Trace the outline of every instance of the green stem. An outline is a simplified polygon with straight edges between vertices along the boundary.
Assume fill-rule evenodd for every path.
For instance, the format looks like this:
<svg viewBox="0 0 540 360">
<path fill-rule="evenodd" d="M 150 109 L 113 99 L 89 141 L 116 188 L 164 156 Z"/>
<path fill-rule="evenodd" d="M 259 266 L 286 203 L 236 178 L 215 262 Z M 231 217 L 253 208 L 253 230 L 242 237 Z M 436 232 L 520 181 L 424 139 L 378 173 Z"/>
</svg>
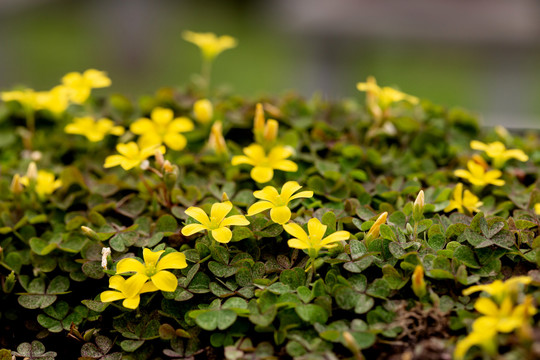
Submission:
<svg viewBox="0 0 540 360">
<path fill-rule="evenodd" d="M 201 73 L 201 75 L 203 79 L 204 85 L 203 83 L 204 88 L 203 89 L 206 94 L 209 92 L 210 88 L 211 74 L 212 62 L 209 60 L 203 59 Z"/>
</svg>

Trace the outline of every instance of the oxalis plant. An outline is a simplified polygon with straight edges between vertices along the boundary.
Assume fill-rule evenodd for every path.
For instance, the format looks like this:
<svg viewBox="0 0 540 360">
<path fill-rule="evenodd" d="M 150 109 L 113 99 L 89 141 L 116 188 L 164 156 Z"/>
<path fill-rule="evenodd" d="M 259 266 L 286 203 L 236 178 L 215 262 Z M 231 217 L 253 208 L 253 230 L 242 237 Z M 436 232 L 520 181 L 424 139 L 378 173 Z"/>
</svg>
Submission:
<svg viewBox="0 0 540 360">
<path fill-rule="evenodd" d="M 19 89 L 1 92 L 0 117 L 0 302 L 0 359 L 330 359 L 539 359 L 540 247 L 540 137 L 537 130 L 514 135 L 501 127 L 480 129 L 476 116 L 462 109 L 442 107 L 387 86 L 379 86 L 373 77 L 357 84 L 359 98 L 333 102 L 290 95 L 253 100 L 211 90 L 211 64 L 221 52 L 237 45 L 235 38 L 186 32 L 183 37 L 200 48 L 203 56 L 202 74 L 182 90 L 162 89 L 135 102 L 121 95 L 98 96 L 93 92 L 112 85 L 107 73 L 95 69 L 69 73 L 50 91 Z"/>
</svg>

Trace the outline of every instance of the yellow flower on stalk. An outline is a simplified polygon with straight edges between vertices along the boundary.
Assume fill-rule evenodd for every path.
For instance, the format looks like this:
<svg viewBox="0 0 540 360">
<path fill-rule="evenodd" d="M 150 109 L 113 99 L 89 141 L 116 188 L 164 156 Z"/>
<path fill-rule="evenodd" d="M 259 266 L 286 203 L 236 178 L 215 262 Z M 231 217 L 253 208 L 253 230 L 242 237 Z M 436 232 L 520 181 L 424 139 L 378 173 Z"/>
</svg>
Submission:
<svg viewBox="0 0 540 360">
<path fill-rule="evenodd" d="M 74 118 L 72 123 L 68 124 L 64 129 L 66 133 L 86 136 L 91 142 L 98 142 L 104 139 L 104 137 L 108 134 L 119 136 L 125 133 L 125 129 L 121 126 L 115 126 L 114 122 L 110 119 L 102 118 L 96 121 L 93 117 L 88 116 L 86 117 Z"/>
<path fill-rule="evenodd" d="M 201 231 L 207 230 L 215 240 L 221 243 L 229 243 L 232 237 L 232 233 L 228 226 L 244 226 L 249 225 L 249 222 L 244 215 L 234 215 L 226 217 L 228 213 L 232 210 L 233 206 L 230 201 L 225 201 L 220 203 L 214 203 L 211 208 L 210 217 L 201 208 L 195 207 L 190 207 L 184 211 L 185 213 L 199 222 L 199 224 L 190 224 L 183 227 L 181 233 L 185 236 L 189 236 Z"/>
<path fill-rule="evenodd" d="M 479 141 L 474 140 L 470 142 L 470 147 L 475 150 L 485 151 L 488 156 L 493 159 L 493 166 L 496 168 L 500 168 L 504 165 L 506 161 L 512 158 L 516 159 L 520 161 L 524 162 L 528 161 L 529 157 L 520 149 L 511 149 L 507 150 L 505 146 L 502 142 L 498 141 L 493 142 L 488 144 L 483 143 Z"/>
<path fill-rule="evenodd" d="M 135 134 L 141 135 L 139 142 L 143 147 L 154 145 L 160 145 L 163 143 L 168 147 L 174 150 L 181 150 L 186 147 L 187 142 L 186 138 L 180 133 L 192 131 L 194 127 L 193 121 L 185 117 L 174 118 L 174 112 L 170 109 L 158 107 L 151 111 L 151 119 L 145 118 L 141 118 L 131 124 L 130 129 Z"/>
<path fill-rule="evenodd" d="M 147 282 L 140 286 L 137 278 L 132 277 L 125 279 L 119 275 L 114 275 L 109 280 L 109 287 L 117 291 L 106 290 L 100 294 L 100 302 L 109 302 L 124 299 L 122 305 L 127 308 L 134 309 L 138 307 L 140 302 L 140 294 L 150 292 L 158 291 L 159 289 L 151 282 Z"/>
<path fill-rule="evenodd" d="M 170 292 L 175 291 L 179 281 L 175 275 L 164 269 L 182 269 L 187 267 L 186 256 L 180 252 L 171 252 L 162 257 L 161 256 L 166 250 L 162 250 L 154 252 L 144 247 L 143 252 L 144 264 L 133 258 L 125 258 L 119 261 L 116 267 L 117 274 L 136 272 L 130 278 L 133 283 L 133 289 L 140 288 L 149 280 L 154 284 L 157 289 L 164 291 Z"/>
<path fill-rule="evenodd" d="M 307 234 L 300 225 L 293 223 L 284 224 L 283 227 L 285 231 L 294 237 L 288 241 L 289 248 L 306 249 L 310 252 L 310 257 L 314 258 L 317 256 L 319 251 L 323 248 L 329 249 L 337 246 L 336 242 L 348 240 L 351 234 L 347 231 L 337 231 L 325 237 L 324 236 L 328 227 L 322 224 L 318 219 L 313 218 L 308 221 L 308 232 Z"/>
<path fill-rule="evenodd" d="M 248 164 L 254 166 L 250 174 L 252 179 L 259 183 L 264 183 L 270 181 L 273 177 L 274 173 L 274 169 L 291 172 L 296 172 L 298 168 L 297 164 L 290 160 L 285 160 L 292 155 L 292 151 L 289 148 L 281 146 L 276 146 L 271 149 L 267 156 L 263 147 L 258 144 L 253 144 L 244 148 L 243 152 L 245 155 L 237 155 L 232 158 L 232 165 Z"/>
<path fill-rule="evenodd" d="M 194 118 L 199 122 L 204 124 L 208 123 L 212 120 L 213 116 L 213 106 L 209 99 L 201 99 L 194 102 L 193 108 Z"/>
<path fill-rule="evenodd" d="M 273 119 L 265 120 L 263 105 L 261 103 L 257 103 L 256 105 L 253 130 L 254 134 L 255 142 L 264 145 L 272 145 L 277 138 L 278 133 L 279 129 L 279 125 L 278 121 Z"/>
<path fill-rule="evenodd" d="M 454 171 L 454 175 L 468 180 L 471 184 L 479 186 L 484 186 L 490 184 L 501 186 L 505 184 L 505 180 L 499 179 L 503 173 L 499 170 L 491 170 L 487 171 L 483 166 L 477 163 L 473 160 L 469 160 L 467 164 L 468 170 L 460 169 Z"/>
<path fill-rule="evenodd" d="M 41 199 L 43 199 L 54 192 L 57 189 L 62 186 L 62 181 L 59 179 L 55 179 L 55 175 L 51 172 L 44 170 L 37 171 L 37 176 L 30 175 L 28 174 L 20 178 L 20 183 L 27 187 L 35 183 L 34 187 L 35 191 Z"/>
<path fill-rule="evenodd" d="M 251 216 L 266 210 L 271 209 L 270 212 L 271 219 L 276 223 L 283 225 L 289 221 L 291 217 L 291 212 L 288 206 L 288 203 L 293 200 L 300 198 L 310 198 L 314 195 L 312 191 L 303 191 L 294 195 L 295 192 L 302 188 L 296 181 L 289 181 L 284 184 L 281 190 L 281 195 L 273 186 L 267 186 L 263 189 L 253 193 L 254 197 L 263 200 L 257 202 L 250 206 L 247 215 Z"/>
<path fill-rule="evenodd" d="M 367 82 L 361 82 L 357 83 L 357 89 L 363 92 L 367 92 L 369 96 L 373 99 L 377 99 L 379 105 L 383 110 L 389 107 L 393 103 L 402 101 L 406 101 L 414 105 L 418 104 L 419 100 L 417 97 L 404 93 L 393 88 L 388 86 L 382 87 L 379 86 L 374 78 L 370 77 Z"/>
<path fill-rule="evenodd" d="M 145 160 L 154 154 L 157 149 L 162 153 L 165 153 L 165 146 L 154 145 L 140 149 L 138 145 L 134 142 L 130 142 L 126 144 L 117 144 L 116 148 L 120 155 L 111 155 L 106 158 L 104 166 L 106 168 L 114 167 L 120 165 L 125 170 L 129 170 L 141 164 Z"/>
<path fill-rule="evenodd" d="M 237 40 L 230 36 L 226 35 L 218 37 L 213 33 L 198 33 L 190 31 L 184 31 L 182 35 L 185 40 L 194 44 L 199 47 L 203 56 L 207 61 L 211 61 L 222 52 L 228 49 L 233 48 L 237 46 Z"/>
<path fill-rule="evenodd" d="M 509 279 L 504 282 L 500 280 L 496 280 L 490 284 L 479 285 L 475 285 L 463 290 L 463 295 L 467 296 L 471 294 L 476 292 L 483 291 L 495 298 L 498 303 L 502 302 L 505 297 L 510 296 L 517 291 L 519 284 L 526 285 L 530 284 L 532 282 L 532 278 L 528 276 L 518 276 Z"/>
<path fill-rule="evenodd" d="M 465 213 L 466 212 L 470 214 L 474 212 L 480 212 L 479 208 L 484 203 L 478 200 L 480 199 L 468 190 L 463 191 L 463 183 L 458 183 L 455 187 L 453 191 L 453 197 L 450 201 L 450 203 L 444 210 L 445 212 L 449 212 L 455 209 L 456 210 L 461 213 Z"/>
<path fill-rule="evenodd" d="M 62 79 L 62 84 L 70 90 L 70 98 L 72 102 L 79 104 L 83 103 L 89 98 L 92 88 L 101 88 L 111 86 L 111 81 L 108 77 L 105 72 L 92 69 L 88 69 L 82 73 L 76 72 L 71 72 L 65 75 Z"/>
</svg>

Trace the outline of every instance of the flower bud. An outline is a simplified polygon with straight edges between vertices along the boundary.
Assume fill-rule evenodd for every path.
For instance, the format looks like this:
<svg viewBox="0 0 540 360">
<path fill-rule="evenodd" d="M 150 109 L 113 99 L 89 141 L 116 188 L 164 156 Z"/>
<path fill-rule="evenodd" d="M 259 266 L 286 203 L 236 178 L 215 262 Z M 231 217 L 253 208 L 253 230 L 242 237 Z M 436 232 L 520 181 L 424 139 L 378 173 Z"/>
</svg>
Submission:
<svg viewBox="0 0 540 360">
<path fill-rule="evenodd" d="M 178 175 L 178 167 L 175 165 L 171 165 L 170 162 L 166 161 L 163 167 L 164 171 L 165 171 L 163 179 L 166 186 L 169 191 L 173 189 L 176 184 Z"/>
<path fill-rule="evenodd" d="M 223 191 L 222 198 L 222 202 L 225 202 L 230 201 L 228 195 L 224 192 Z"/>
<path fill-rule="evenodd" d="M 158 149 L 157 148 L 154 154 L 154 156 L 156 161 L 157 169 L 162 168 L 165 160 L 164 159 L 163 153 Z"/>
<path fill-rule="evenodd" d="M 11 293 L 15 285 L 16 280 L 14 271 L 12 271 L 6 278 L 2 285 L 2 289 L 4 293 Z"/>
<path fill-rule="evenodd" d="M 278 134 L 279 124 L 276 120 L 272 119 L 269 119 L 266 123 L 264 130 L 263 136 L 266 141 L 271 142 L 275 141 L 277 137 Z"/>
<path fill-rule="evenodd" d="M 424 206 L 424 193 L 421 189 L 414 203 L 413 208 L 413 218 L 416 222 L 421 220 L 423 216 Z"/>
<path fill-rule="evenodd" d="M 356 359 L 364 359 L 364 358 L 361 353 L 358 345 L 356 341 L 350 332 L 346 331 L 345 330 L 342 334 L 344 340 L 344 344 L 346 348 L 354 354 Z"/>
<path fill-rule="evenodd" d="M 103 269 L 107 270 L 108 260 L 108 258 L 111 254 L 111 248 L 109 247 L 104 247 L 101 252 L 102 256 L 101 265 Z"/>
<path fill-rule="evenodd" d="M 424 297 L 427 293 L 425 280 L 424 282 L 424 271 L 422 266 L 421 265 L 417 265 L 413 273 L 412 278 L 412 287 L 413 291 L 418 298 Z"/>
<path fill-rule="evenodd" d="M 265 128 L 265 122 L 263 105 L 261 103 L 257 103 L 255 112 L 254 123 L 253 131 L 255 140 L 255 142 L 260 143 L 262 142 L 264 134 Z"/>
<path fill-rule="evenodd" d="M 222 125 L 221 121 L 216 121 L 212 126 L 210 135 L 208 143 L 209 147 L 214 150 L 217 155 L 227 155 L 228 151 L 225 139 L 222 132 Z"/>
<path fill-rule="evenodd" d="M 31 161 L 29 165 L 27 170 L 26 177 L 30 180 L 36 180 L 38 175 L 37 167 L 35 162 Z"/>
<path fill-rule="evenodd" d="M 15 174 L 12 180 L 10 187 L 10 189 L 12 193 L 17 195 L 21 193 L 24 189 L 22 184 L 20 181 L 20 176 L 19 174 Z"/>
<path fill-rule="evenodd" d="M 162 168 L 165 173 L 170 173 L 174 171 L 174 167 L 173 166 L 170 162 L 171 161 L 167 160 L 162 164 Z"/>
<path fill-rule="evenodd" d="M 204 124 L 208 123 L 212 120 L 213 116 L 213 106 L 211 102 L 207 99 L 201 99 L 196 101 L 193 106 L 194 116 L 197 121 Z"/>
<path fill-rule="evenodd" d="M 86 226 L 81 226 L 81 229 L 86 236 L 90 239 L 95 241 L 99 241 L 101 240 L 96 232 L 92 229 Z"/>
<path fill-rule="evenodd" d="M 368 233 L 365 238 L 366 242 L 366 244 L 368 247 L 371 242 L 379 237 L 380 230 L 380 226 L 386 222 L 387 217 L 388 213 L 384 212 L 379 216 L 375 222 L 371 227 Z"/>
</svg>

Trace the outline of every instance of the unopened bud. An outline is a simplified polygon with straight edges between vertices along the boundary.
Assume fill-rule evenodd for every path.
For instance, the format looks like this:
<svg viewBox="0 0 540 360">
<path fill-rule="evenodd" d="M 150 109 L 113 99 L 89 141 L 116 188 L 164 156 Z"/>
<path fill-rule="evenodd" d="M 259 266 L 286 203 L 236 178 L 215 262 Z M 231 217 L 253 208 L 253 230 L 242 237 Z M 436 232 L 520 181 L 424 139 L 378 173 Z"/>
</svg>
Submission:
<svg viewBox="0 0 540 360">
<path fill-rule="evenodd" d="M 11 192 L 16 195 L 21 193 L 24 189 L 23 186 L 20 181 L 20 176 L 19 174 L 15 174 L 12 180 L 10 187 Z"/>
<path fill-rule="evenodd" d="M 100 239 L 98 235 L 95 231 L 90 228 L 86 226 L 81 226 L 81 229 L 86 236 L 90 239 L 96 241 L 100 241 Z"/>
<path fill-rule="evenodd" d="M 475 155 L 472 155 L 472 160 L 483 167 L 486 172 L 489 168 L 489 166 L 488 164 L 484 159 L 483 157 L 477 154 L 473 154 Z"/>
<path fill-rule="evenodd" d="M 145 159 L 145 160 L 142 161 L 140 165 L 140 169 L 145 170 L 147 170 L 148 169 L 150 165 L 149 161 Z"/>
<path fill-rule="evenodd" d="M 422 266 L 421 265 L 417 265 L 413 273 L 412 278 L 412 287 L 413 291 L 418 298 L 422 298 L 423 297 L 427 294 L 426 285 L 424 278 L 424 271 Z"/>
<path fill-rule="evenodd" d="M 213 117 L 213 106 L 211 102 L 207 99 L 202 99 L 195 102 L 193 107 L 194 115 L 195 119 L 201 123 L 207 123 L 211 121 Z"/>
<path fill-rule="evenodd" d="M 223 191 L 222 198 L 222 202 L 226 202 L 230 201 L 228 195 L 224 192 Z"/>
<path fill-rule="evenodd" d="M 4 293 L 11 293 L 15 285 L 16 280 L 14 271 L 12 271 L 6 278 L 2 285 L 2 289 Z"/>
<path fill-rule="evenodd" d="M 104 247 L 101 252 L 102 254 L 102 256 L 101 265 L 103 269 L 107 270 L 108 258 L 111 254 L 111 248 L 109 247 Z"/>
<path fill-rule="evenodd" d="M 166 161 L 163 168 L 165 172 L 164 175 L 163 179 L 166 186 L 169 191 L 173 189 L 176 184 L 178 175 L 178 167 L 175 165 L 171 165 L 170 162 Z"/>
<path fill-rule="evenodd" d="M 266 123 L 266 124 L 264 128 L 264 132 L 263 136 L 266 141 L 272 142 L 276 140 L 278 134 L 279 124 L 276 120 L 272 119 L 269 119 Z"/>
<path fill-rule="evenodd" d="M 174 167 L 173 166 L 170 162 L 171 161 L 167 160 L 162 164 L 162 168 L 165 173 L 170 173 L 174 171 Z"/>
<path fill-rule="evenodd" d="M 222 132 L 222 125 L 221 121 L 216 121 L 212 126 L 210 135 L 208 143 L 209 147 L 214 150 L 217 155 L 227 155 L 228 151 L 225 139 Z"/>
<path fill-rule="evenodd" d="M 163 153 L 158 149 L 157 148 L 154 154 L 155 159 L 156 163 L 158 169 L 163 167 L 165 159 L 164 161 L 164 158 Z"/>
<path fill-rule="evenodd" d="M 346 331 L 345 330 L 342 334 L 344 341 L 344 345 L 354 354 L 356 359 L 364 359 L 360 351 L 360 349 L 356 341 L 350 332 Z"/>
<path fill-rule="evenodd" d="M 27 169 L 26 177 L 30 180 L 34 180 L 37 179 L 38 174 L 37 167 L 36 163 L 32 161 L 29 165 Z"/>
<path fill-rule="evenodd" d="M 254 132 L 263 132 L 264 130 L 265 122 L 263 105 L 261 103 L 257 103 L 256 106 L 254 121 Z"/>
<path fill-rule="evenodd" d="M 414 203 L 413 208 L 413 218 L 416 222 L 421 220 L 423 216 L 424 206 L 424 193 L 421 189 Z"/>
<path fill-rule="evenodd" d="M 380 233 L 380 226 L 386 222 L 387 217 L 388 213 L 384 212 L 379 216 L 375 222 L 371 227 L 368 233 L 365 238 L 366 242 L 366 246 L 374 240 L 378 238 Z"/>
</svg>

